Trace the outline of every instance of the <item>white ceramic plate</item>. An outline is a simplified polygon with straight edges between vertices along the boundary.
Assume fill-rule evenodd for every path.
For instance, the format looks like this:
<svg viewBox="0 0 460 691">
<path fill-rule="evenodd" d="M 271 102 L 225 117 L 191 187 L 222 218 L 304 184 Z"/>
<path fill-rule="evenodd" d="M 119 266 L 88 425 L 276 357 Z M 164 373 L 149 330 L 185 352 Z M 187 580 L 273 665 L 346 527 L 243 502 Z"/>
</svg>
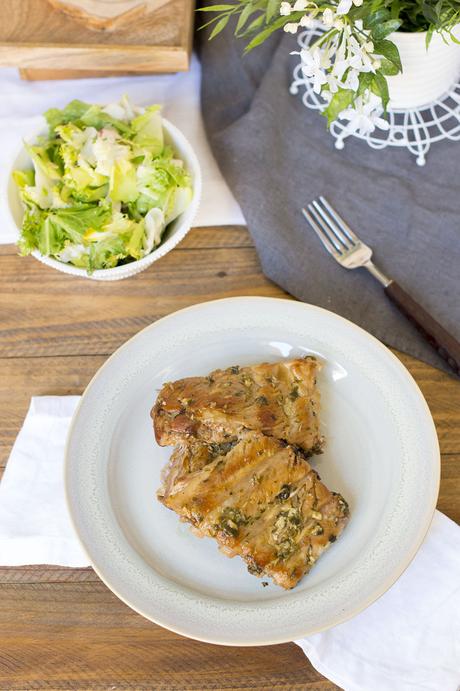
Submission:
<svg viewBox="0 0 460 691">
<path fill-rule="evenodd" d="M 70 509 L 79 536 L 97 573 L 120 598 L 146 617 L 183 635 L 210 642 L 233 645 L 258 645 L 285 642 L 335 625 L 360 612 L 391 586 L 416 554 L 431 522 L 439 487 L 439 450 L 432 418 L 417 385 L 399 361 L 380 343 L 360 328 L 328 311 L 294 301 L 249 297 L 209 302 L 183 310 L 152 324 L 120 348 L 100 369 L 85 392 L 73 422 L 67 446 L 66 481 Z M 149 412 L 162 383 L 189 375 L 203 375 L 216 368 L 316 353 L 325 363 L 319 382 L 322 395 L 322 417 L 327 443 L 326 452 L 312 462 L 329 488 L 341 492 L 350 503 L 351 519 L 343 535 L 292 592 L 273 585 L 263 588 L 260 580 L 248 574 L 242 560 L 223 556 L 212 539 L 199 539 L 155 498 L 162 469 L 172 450 L 155 445 Z"/>
</svg>

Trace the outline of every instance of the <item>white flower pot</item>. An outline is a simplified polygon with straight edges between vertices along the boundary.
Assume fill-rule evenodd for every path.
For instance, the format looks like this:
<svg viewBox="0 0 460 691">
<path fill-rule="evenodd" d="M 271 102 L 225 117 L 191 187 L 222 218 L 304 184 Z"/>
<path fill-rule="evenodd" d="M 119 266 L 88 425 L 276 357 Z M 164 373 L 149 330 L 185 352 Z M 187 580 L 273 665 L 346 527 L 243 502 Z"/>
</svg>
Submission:
<svg viewBox="0 0 460 691">
<path fill-rule="evenodd" d="M 390 108 L 397 109 L 405 109 L 416 108 L 427 104 L 442 96 L 453 85 L 460 75 L 460 46 L 452 41 L 445 43 L 439 34 L 434 33 L 428 50 L 426 48 L 426 32 L 411 33 L 398 31 L 387 37 L 398 47 L 403 69 L 402 73 L 388 78 L 390 98 Z M 453 34 L 458 38 L 460 34 L 458 25 Z"/>
</svg>

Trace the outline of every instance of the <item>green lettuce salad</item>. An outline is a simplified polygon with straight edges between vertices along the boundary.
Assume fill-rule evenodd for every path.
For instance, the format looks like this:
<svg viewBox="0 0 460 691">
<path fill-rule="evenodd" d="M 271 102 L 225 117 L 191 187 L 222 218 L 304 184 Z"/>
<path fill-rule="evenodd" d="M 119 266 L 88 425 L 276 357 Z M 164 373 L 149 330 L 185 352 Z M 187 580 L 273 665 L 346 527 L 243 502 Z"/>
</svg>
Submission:
<svg viewBox="0 0 460 691">
<path fill-rule="evenodd" d="M 43 255 L 84 268 L 91 274 L 94 270 L 111 268 L 146 256 L 161 243 L 165 228 L 187 208 L 192 198 L 191 178 L 182 161 L 177 158 L 172 148 L 165 144 L 160 107 L 155 105 L 143 109 L 135 107 L 124 96 L 119 103 L 103 107 L 74 100 L 61 110 L 51 109 L 44 114 L 50 129 L 48 135 L 38 139 L 35 145 L 24 144 L 33 162 L 33 169 L 13 173 L 25 210 L 18 247 L 23 256 L 37 249 Z"/>
</svg>

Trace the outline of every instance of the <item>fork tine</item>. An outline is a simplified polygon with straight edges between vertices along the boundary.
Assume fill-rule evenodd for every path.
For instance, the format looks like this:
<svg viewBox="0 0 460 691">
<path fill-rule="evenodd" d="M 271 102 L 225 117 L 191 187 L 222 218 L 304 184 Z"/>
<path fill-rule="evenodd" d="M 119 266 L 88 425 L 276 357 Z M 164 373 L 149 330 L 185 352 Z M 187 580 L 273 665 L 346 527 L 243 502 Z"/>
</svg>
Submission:
<svg viewBox="0 0 460 691">
<path fill-rule="evenodd" d="M 324 235 L 328 238 L 329 242 L 333 245 L 337 253 L 337 254 L 341 255 L 344 250 L 337 237 L 332 231 L 321 215 L 316 208 L 313 203 L 309 203 L 307 208 L 313 218 L 314 219 Z"/>
<path fill-rule="evenodd" d="M 337 258 L 339 253 L 334 246 L 323 232 L 306 208 L 302 208 L 302 212 L 305 218 L 318 237 L 325 248 L 334 258 Z"/>
<path fill-rule="evenodd" d="M 354 243 L 356 244 L 360 242 L 360 240 L 345 221 L 329 203 L 323 196 L 320 196 L 319 199 L 325 208 L 329 213 L 345 235 Z"/>
<path fill-rule="evenodd" d="M 341 229 L 335 222 L 334 218 L 330 214 L 327 209 L 321 206 L 318 200 L 314 200 L 312 203 L 315 208 L 323 220 L 328 226 L 343 248 L 348 251 L 353 247 L 354 243 Z"/>
</svg>

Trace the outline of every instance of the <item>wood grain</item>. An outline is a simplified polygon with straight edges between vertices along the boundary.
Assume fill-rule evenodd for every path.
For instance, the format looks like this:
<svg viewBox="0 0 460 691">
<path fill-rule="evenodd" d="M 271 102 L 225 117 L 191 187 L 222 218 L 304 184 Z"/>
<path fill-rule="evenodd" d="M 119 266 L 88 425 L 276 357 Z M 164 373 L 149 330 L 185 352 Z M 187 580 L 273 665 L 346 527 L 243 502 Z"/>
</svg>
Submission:
<svg viewBox="0 0 460 691">
<path fill-rule="evenodd" d="M 203 691 L 209 689 L 254 690 L 335 691 L 339 688 L 318 674 L 295 644 L 263 648 L 233 649 L 190 641 L 152 624 L 130 610 L 101 583 L 92 569 L 66 569 L 59 566 L 0 568 L 0 691 L 78 689 L 85 691 L 138 689 L 178 691 Z M 257 257 L 246 230 L 240 227 L 194 229 L 175 250 L 141 274 L 124 281 L 107 284 L 67 277 L 32 259 L 18 257 L 13 246 L 0 246 L 0 372 L 0 475 L 33 394 L 80 394 L 109 354 L 134 333 L 161 316 L 188 305 L 210 299 L 243 294 L 285 297 L 285 293 L 262 276 Z M 406 355 L 396 353 L 418 382 L 434 416 L 442 452 L 442 478 L 438 508 L 460 523 L 460 382 Z"/>
<path fill-rule="evenodd" d="M 118 0 L 118 2 L 107 2 L 103 0 L 48 0 L 48 3 L 57 9 L 84 23 L 87 27 L 98 30 L 112 30 L 120 27 L 127 23 L 137 21 L 145 11 L 152 11 L 168 3 L 170 0 Z"/>
<path fill-rule="evenodd" d="M 138 76 L 141 72 L 121 70 L 85 70 L 67 69 L 63 70 L 34 68 L 19 68 L 19 72 L 21 79 L 31 81 L 68 80 L 108 77 Z M 153 69 L 141 74 L 155 74 Z M 163 71 L 167 72 L 170 71 L 166 69 Z"/>
<path fill-rule="evenodd" d="M 27 71 L 22 74 L 30 78 L 58 78 L 75 72 L 94 72 L 99 74 L 173 72 L 189 69 L 194 13 L 194 2 L 190 0 L 170 0 L 154 12 L 142 13 L 134 22 L 128 22 L 114 31 L 95 31 L 81 22 L 52 7 L 46 0 L 3 0 L 0 4 L 0 66 L 17 66 Z"/>
<path fill-rule="evenodd" d="M 152 624 L 133 612 L 117 598 L 99 581 L 72 582 L 4 584 L 1 588 L 2 600 L 5 604 L 1 614 L 3 646 L 0 655 L 0 689 L 75 689 L 84 690 L 135 689 L 179 691 L 202 691 L 206 689 L 263 689 L 269 691 L 277 689 L 332 691 L 338 687 L 323 679 L 309 664 L 300 650 L 293 643 L 265 648 L 240 649 L 208 645 L 186 639 Z"/>
</svg>

